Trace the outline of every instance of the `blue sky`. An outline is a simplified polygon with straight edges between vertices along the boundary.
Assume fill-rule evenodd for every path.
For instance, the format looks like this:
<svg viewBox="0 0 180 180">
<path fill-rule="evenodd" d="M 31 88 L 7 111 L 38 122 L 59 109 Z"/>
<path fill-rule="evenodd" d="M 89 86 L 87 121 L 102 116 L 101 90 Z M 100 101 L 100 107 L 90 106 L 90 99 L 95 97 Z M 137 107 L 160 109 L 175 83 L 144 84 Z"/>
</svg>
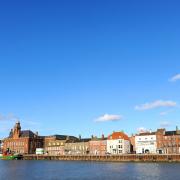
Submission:
<svg viewBox="0 0 180 180">
<path fill-rule="evenodd" d="M 38 0 L 24 1 L 12 1 L 8 0 L 0 3 L 0 119 L 0 137 L 7 136 L 17 119 L 21 120 L 22 129 L 30 129 L 43 135 L 58 134 L 68 134 L 78 136 L 87 137 L 93 134 L 99 136 L 103 133 L 107 135 L 114 130 L 123 130 L 129 134 L 134 133 L 139 129 L 153 129 L 164 127 L 174 130 L 176 125 L 180 125 L 180 111 L 179 107 L 180 99 L 179 95 L 180 89 L 180 49 L 180 13 L 179 9 L 180 1 L 162 1 L 158 0 L 144 1 L 133 1 L 80 0 L 42 1 Z"/>
</svg>

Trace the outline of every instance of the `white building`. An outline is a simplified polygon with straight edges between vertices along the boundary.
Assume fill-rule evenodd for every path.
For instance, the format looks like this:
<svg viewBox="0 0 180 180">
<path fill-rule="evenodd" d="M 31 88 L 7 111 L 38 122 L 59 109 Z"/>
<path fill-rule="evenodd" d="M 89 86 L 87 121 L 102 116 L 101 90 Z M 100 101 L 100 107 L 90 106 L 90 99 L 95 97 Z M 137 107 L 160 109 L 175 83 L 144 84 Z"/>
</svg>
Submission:
<svg viewBox="0 0 180 180">
<path fill-rule="evenodd" d="M 135 136 L 135 144 L 136 154 L 143 154 L 147 153 L 154 154 L 157 152 L 157 147 L 156 134 L 154 133 L 150 133 L 151 132 L 147 133 L 142 133 L 138 135 Z"/>
<path fill-rule="evenodd" d="M 126 154 L 130 153 L 130 142 L 129 138 L 125 133 L 121 132 L 112 132 L 114 133 L 109 136 L 108 135 L 107 144 L 107 153 L 114 154 L 114 155 L 117 154 Z"/>
</svg>

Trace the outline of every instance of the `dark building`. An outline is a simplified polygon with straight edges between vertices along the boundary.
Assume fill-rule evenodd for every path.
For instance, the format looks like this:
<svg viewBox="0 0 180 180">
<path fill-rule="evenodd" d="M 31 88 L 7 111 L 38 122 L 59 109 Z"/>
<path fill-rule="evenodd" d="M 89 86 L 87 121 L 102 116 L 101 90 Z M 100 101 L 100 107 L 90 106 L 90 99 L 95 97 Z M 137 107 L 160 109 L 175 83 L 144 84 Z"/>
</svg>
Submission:
<svg viewBox="0 0 180 180">
<path fill-rule="evenodd" d="M 3 140 L 3 150 L 9 149 L 11 152 L 23 154 L 34 154 L 36 150 L 36 148 L 43 148 L 44 142 L 44 137 L 38 136 L 38 133 L 33 133 L 32 131 L 28 130 L 21 130 L 21 127 L 20 122 L 17 122 L 14 127 L 10 132 L 8 137 Z"/>
<path fill-rule="evenodd" d="M 2 146 L 2 140 L 0 140 L 0 152 L 2 152 L 2 148 L 3 144 Z"/>
</svg>

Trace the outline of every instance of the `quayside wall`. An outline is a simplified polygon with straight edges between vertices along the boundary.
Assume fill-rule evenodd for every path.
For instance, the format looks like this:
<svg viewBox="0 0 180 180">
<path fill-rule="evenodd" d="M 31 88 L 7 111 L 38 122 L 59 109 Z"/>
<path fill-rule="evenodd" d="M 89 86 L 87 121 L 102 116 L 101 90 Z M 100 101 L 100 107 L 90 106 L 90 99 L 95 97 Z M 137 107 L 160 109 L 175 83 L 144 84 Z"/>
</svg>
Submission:
<svg viewBox="0 0 180 180">
<path fill-rule="evenodd" d="M 127 155 L 114 155 L 100 156 L 82 155 L 71 156 L 71 155 L 52 156 L 48 155 L 25 155 L 23 156 L 23 160 L 53 160 L 70 161 L 90 161 L 115 162 L 180 162 L 180 154 L 178 155 L 173 154 L 154 155 L 150 154 L 146 155 L 138 154 L 129 154 Z"/>
</svg>

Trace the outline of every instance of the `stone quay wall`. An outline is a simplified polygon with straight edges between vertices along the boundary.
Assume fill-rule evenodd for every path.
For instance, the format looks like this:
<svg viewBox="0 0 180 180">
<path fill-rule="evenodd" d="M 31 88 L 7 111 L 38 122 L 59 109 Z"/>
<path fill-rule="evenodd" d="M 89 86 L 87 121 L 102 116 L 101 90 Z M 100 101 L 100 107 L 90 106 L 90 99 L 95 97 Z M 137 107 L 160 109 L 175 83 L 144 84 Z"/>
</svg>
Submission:
<svg viewBox="0 0 180 180">
<path fill-rule="evenodd" d="M 70 161 L 87 161 L 112 162 L 180 162 L 180 153 L 179 155 L 171 154 L 166 154 L 161 155 L 153 154 L 144 155 L 140 154 L 130 154 L 126 155 L 115 155 L 99 156 L 81 155 L 74 156 L 66 155 L 57 156 L 41 155 L 25 155 L 23 156 L 23 160 L 53 160 Z"/>
</svg>

